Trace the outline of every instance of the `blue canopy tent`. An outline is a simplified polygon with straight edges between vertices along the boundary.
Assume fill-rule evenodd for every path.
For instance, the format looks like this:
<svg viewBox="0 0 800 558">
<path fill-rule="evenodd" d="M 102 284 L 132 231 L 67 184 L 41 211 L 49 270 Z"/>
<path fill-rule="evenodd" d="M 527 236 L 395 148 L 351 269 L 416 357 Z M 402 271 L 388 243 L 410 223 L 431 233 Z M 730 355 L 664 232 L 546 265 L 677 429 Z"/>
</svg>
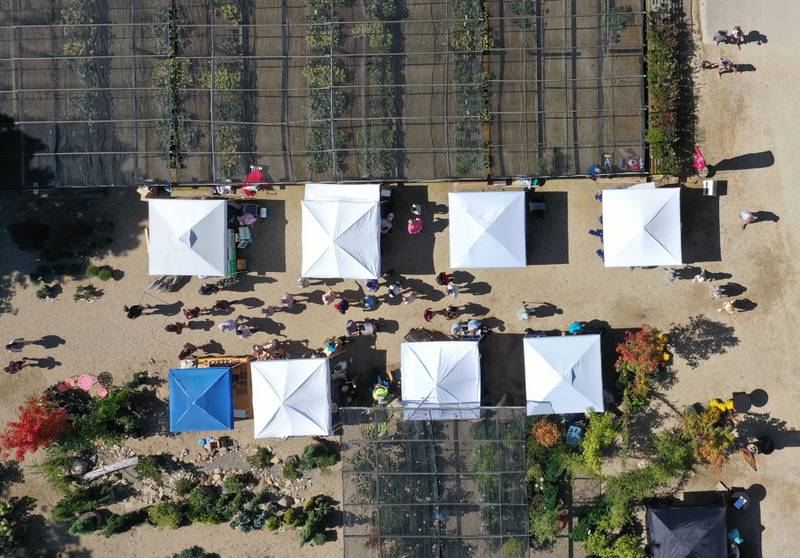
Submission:
<svg viewBox="0 0 800 558">
<path fill-rule="evenodd" d="M 233 383 L 232 374 L 229 368 L 192 368 L 188 369 L 170 369 L 169 374 L 170 402 L 170 432 L 183 432 L 217 430 L 229 430 L 233 428 Z"/>
</svg>

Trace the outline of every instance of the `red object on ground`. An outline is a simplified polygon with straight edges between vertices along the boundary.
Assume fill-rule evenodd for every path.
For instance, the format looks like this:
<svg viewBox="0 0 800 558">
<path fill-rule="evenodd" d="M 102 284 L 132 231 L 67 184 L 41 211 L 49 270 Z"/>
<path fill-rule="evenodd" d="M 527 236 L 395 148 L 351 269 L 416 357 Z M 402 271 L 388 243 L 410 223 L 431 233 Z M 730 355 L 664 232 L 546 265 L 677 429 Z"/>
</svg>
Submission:
<svg viewBox="0 0 800 558">
<path fill-rule="evenodd" d="M 693 165 L 694 169 L 700 171 L 706 168 L 706 161 L 703 155 L 699 149 L 699 147 L 695 146 L 695 157 Z"/>
<path fill-rule="evenodd" d="M 35 453 L 39 448 L 47 447 L 59 440 L 64 430 L 70 427 L 69 416 L 65 410 L 56 406 L 45 397 L 33 397 L 19 408 L 19 418 L 17 422 L 7 422 L 8 429 L 0 436 L 0 445 L 6 450 L 14 450 L 14 458 L 18 461 L 24 460 L 26 453 Z M 5 452 L 3 458 L 7 458 Z"/>
</svg>

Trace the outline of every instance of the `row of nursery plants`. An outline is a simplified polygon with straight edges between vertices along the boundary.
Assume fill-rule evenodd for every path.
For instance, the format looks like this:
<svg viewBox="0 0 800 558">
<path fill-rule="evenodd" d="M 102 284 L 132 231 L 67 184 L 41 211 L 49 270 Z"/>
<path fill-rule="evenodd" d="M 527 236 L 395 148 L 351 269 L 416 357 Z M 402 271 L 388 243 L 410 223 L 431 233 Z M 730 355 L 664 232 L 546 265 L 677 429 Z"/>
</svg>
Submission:
<svg viewBox="0 0 800 558">
<path fill-rule="evenodd" d="M 452 78 L 455 85 L 457 106 L 455 110 L 459 117 L 455 130 L 455 142 L 457 150 L 455 160 L 457 174 L 461 176 L 473 175 L 489 165 L 487 148 L 483 140 L 482 123 L 489 121 L 489 85 L 490 75 L 484 70 L 483 56 L 491 46 L 487 17 L 481 0 L 454 0 L 450 5 L 452 12 L 451 49 L 454 53 Z"/>
<path fill-rule="evenodd" d="M 65 0 L 60 13 L 60 19 L 63 26 L 64 40 L 62 51 L 63 56 L 67 57 L 67 67 L 83 84 L 83 91 L 70 93 L 67 101 L 66 114 L 68 118 L 88 121 L 88 129 L 91 134 L 94 130 L 92 122 L 98 119 L 99 92 L 95 89 L 99 86 L 98 66 L 92 56 L 96 55 L 95 47 L 98 38 L 96 30 L 92 25 L 95 21 L 95 3 L 91 0 Z"/>
<path fill-rule="evenodd" d="M 159 42 L 157 53 L 164 57 L 154 61 L 153 72 L 153 85 L 164 92 L 158 98 L 159 107 L 161 114 L 157 127 L 157 144 L 159 151 L 167 156 L 171 169 L 180 168 L 184 152 L 189 145 L 190 137 L 188 115 L 184 107 L 185 91 L 192 83 L 189 59 L 181 57 L 181 52 L 187 43 L 187 37 L 181 25 L 181 11 L 177 0 L 172 0 L 170 6 L 165 8 L 161 18 L 168 23 L 158 30 Z"/>
<path fill-rule="evenodd" d="M 233 59 L 234 61 L 215 64 L 213 71 L 209 69 L 201 73 L 198 79 L 201 87 L 214 90 L 215 150 L 219 157 L 218 168 L 222 176 L 231 177 L 238 175 L 244 166 L 240 152 L 243 147 L 246 129 L 239 123 L 244 121 L 244 104 L 246 100 L 242 91 L 244 79 L 244 59 Z M 226 26 L 217 28 L 215 32 L 215 41 L 228 56 L 236 57 L 243 54 L 242 35 L 241 31 L 242 17 L 241 8 L 237 0 L 226 0 L 216 4 L 216 17 Z"/>
<path fill-rule="evenodd" d="M 654 14 L 648 19 L 647 30 L 647 78 L 649 102 L 649 118 L 646 136 L 655 169 L 661 174 L 680 176 L 686 165 L 684 150 L 682 146 L 682 136 L 687 132 L 684 122 L 686 115 L 682 114 L 682 97 L 687 93 L 681 85 L 684 78 L 685 67 L 681 60 L 680 52 L 681 31 L 679 23 L 660 14 Z"/>
<path fill-rule="evenodd" d="M 395 175 L 394 169 L 397 163 L 395 150 L 399 145 L 401 130 L 397 129 L 394 121 L 400 101 L 400 89 L 397 85 L 400 77 L 399 62 L 394 56 L 370 56 L 366 63 L 367 82 L 372 91 L 366 102 L 365 112 L 369 121 L 363 131 L 356 133 L 356 144 L 360 149 L 358 156 L 358 163 L 362 176 L 386 177 Z M 354 35 L 363 39 L 372 52 L 388 54 L 401 49 L 402 39 L 401 25 L 397 22 L 408 16 L 404 2 L 389 0 L 368 0 L 365 6 L 365 16 L 366 22 L 354 27 Z"/>
<path fill-rule="evenodd" d="M 636 509 L 650 499 L 671 494 L 697 464 L 706 464 L 714 472 L 726 461 L 734 446 L 734 432 L 729 418 L 722 405 L 694 406 L 677 416 L 674 427 L 655 432 L 647 430 L 637 446 L 641 448 L 635 465 L 627 461 L 631 425 L 643 418 L 641 413 L 650 403 L 657 374 L 668 360 L 666 337 L 654 328 L 646 326 L 635 332 L 629 332 L 618 348 L 616 367 L 624 393 L 619 414 L 589 412 L 580 440 L 567 443 L 563 426 L 548 418 L 532 421 L 527 451 L 527 479 L 529 490 L 530 529 L 532 546 L 539 549 L 551 547 L 568 520 L 571 487 L 575 477 L 597 479 L 603 487 L 603 494 L 588 506 L 582 508 L 569 535 L 574 541 L 582 543 L 587 553 L 598 558 L 645 558 L 646 553 Z M 606 466 L 612 458 L 616 460 L 613 467 Z"/>
<path fill-rule="evenodd" d="M 331 53 L 342 46 L 344 40 L 342 22 L 334 13 L 335 9 L 344 5 L 346 0 L 306 0 L 307 43 L 312 57 L 304 71 L 308 86 L 308 103 L 307 110 L 309 125 L 306 136 L 305 146 L 310 171 L 314 173 L 338 173 L 344 166 L 345 152 L 334 151 L 336 147 L 347 143 L 350 138 L 347 132 L 336 129 L 335 120 L 343 115 L 348 109 L 351 103 L 351 96 L 342 86 L 348 85 L 348 73 L 342 62 L 331 57 Z"/>
</svg>

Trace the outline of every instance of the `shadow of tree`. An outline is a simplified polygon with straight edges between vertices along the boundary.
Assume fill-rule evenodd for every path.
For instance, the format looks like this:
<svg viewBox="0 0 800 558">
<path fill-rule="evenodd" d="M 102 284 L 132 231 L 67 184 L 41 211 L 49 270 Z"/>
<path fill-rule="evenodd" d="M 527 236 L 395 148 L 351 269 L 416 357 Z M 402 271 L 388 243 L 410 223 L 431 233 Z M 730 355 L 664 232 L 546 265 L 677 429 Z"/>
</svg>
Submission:
<svg viewBox="0 0 800 558">
<path fill-rule="evenodd" d="M 724 354 L 728 349 L 738 345 L 739 339 L 734 334 L 734 328 L 724 323 L 711 320 L 702 314 L 690 318 L 688 324 L 682 325 L 672 324 L 669 334 L 670 343 L 675 353 L 686 361 L 691 368 L 696 368 L 702 360 L 708 360 L 713 354 Z"/>
</svg>

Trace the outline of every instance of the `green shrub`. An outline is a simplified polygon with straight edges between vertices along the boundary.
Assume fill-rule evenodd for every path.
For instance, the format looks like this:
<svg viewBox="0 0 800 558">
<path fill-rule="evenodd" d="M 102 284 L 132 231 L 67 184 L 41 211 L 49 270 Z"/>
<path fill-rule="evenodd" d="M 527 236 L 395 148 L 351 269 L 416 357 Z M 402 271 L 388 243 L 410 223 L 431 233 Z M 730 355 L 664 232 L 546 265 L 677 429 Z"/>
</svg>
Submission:
<svg viewBox="0 0 800 558">
<path fill-rule="evenodd" d="M 106 520 L 102 530 L 103 535 L 107 537 L 127 531 L 145 521 L 147 517 L 145 510 L 137 510 L 132 512 L 120 514 L 112 513 Z"/>
<path fill-rule="evenodd" d="M 187 499 L 188 509 L 188 516 L 191 520 L 203 523 L 218 524 L 230 520 L 233 514 L 227 509 L 227 501 L 221 498 L 218 490 L 214 487 L 205 485 L 201 485 L 193 489 L 189 494 Z"/>
<path fill-rule="evenodd" d="M 534 545 L 538 548 L 544 548 L 552 545 L 557 539 L 558 534 L 560 530 L 557 519 L 558 515 L 558 510 L 546 510 L 531 511 L 530 534 Z"/>
<path fill-rule="evenodd" d="M 238 493 L 246 490 L 248 486 L 243 477 L 244 475 L 230 474 L 225 477 L 223 484 L 223 492 L 228 493 Z"/>
<path fill-rule="evenodd" d="M 273 515 L 267 519 L 265 525 L 270 531 L 275 531 L 279 529 L 283 523 L 281 518 L 277 515 Z"/>
<path fill-rule="evenodd" d="M 641 538 L 635 535 L 629 534 L 621 535 L 616 537 L 602 531 L 597 531 L 588 535 L 585 545 L 586 551 L 591 555 L 597 556 L 597 558 L 645 558 L 646 554 L 642 546 Z"/>
<path fill-rule="evenodd" d="M 42 474 L 48 482 L 51 488 L 63 496 L 67 495 L 72 487 L 72 479 L 68 469 L 74 458 L 58 446 L 53 446 L 48 451 L 47 457 L 43 462 L 36 466 L 37 471 Z"/>
<path fill-rule="evenodd" d="M 302 478 L 303 475 L 301 471 L 287 463 L 282 469 L 282 473 L 285 479 L 292 481 Z"/>
<path fill-rule="evenodd" d="M 79 535 L 88 534 L 98 530 L 100 527 L 100 522 L 98 514 L 94 513 L 89 513 L 80 517 L 72 523 L 68 531 L 72 535 Z"/>
<path fill-rule="evenodd" d="M 32 506 L 31 499 L 27 498 L 10 498 L 12 499 L 0 501 L 0 555 L 5 557 L 18 556 L 17 552 L 21 550 L 20 545 L 22 536 L 28 513 Z"/>
<path fill-rule="evenodd" d="M 270 467 L 272 464 L 273 455 L 272 451 L 264 447 L 259 447 L 253 455 L 248 456 L 247 460 L 250 466 L 254 468 L 262 468 L 262 469 Z"/>
<path fill-rule="evenodd" d="M 143 479 L 150 479 L 160 486 L 162 485 L 163 473 L 155 458 L 151 456 L 142 456 L 139 460 L 135 467 L 135 470 L 139 477 Z"/>
<path fill-rule="evenodd" d="M 202 548 L 197 546 L 193 546 L 192 548 L 185 549 L 178 553 L 172 555 L 170 558 L 207 558 L 216 557 L 219 555 L 206 553 Z"/>
<path fill-rule="evenodd" d="M 113 277 L 113 271 L 110 269 L 106 267 L 100 269 L 97 275 L 97 278 L 102 281 L 107 281 Z"/>
<path fill-rule="evenodd" d="M 181 497 L 185 496 L 191 492 L 197 485 L 197 481 L 193 479 L 184 477 L 175 481 L 174 488 L 176 494 Z"/>
<path fill-rule="evenodd" d="M 72 522 L 80 515 L 91 511 L 95 511 L 110 501 L 111 495 L 111 489 L 109 485 L 93 486 L 86 488 L 78 487 L 69 489 L 60 501 L 53 506 L 52 511 L 53 519 L 58 522 Z"/>
<path fill-rule="evenodd" d="M 688 439 L 678 431 L 669 431 L 659 433 L 655 436 L 654 447 L 654 454 L 652 458 L 654 465 L 658 466 L 667 474 L 673 476 L 679 476 L 691 469 L 694 463 L 694 454 L 692 445 Z"/>
<path fill-rule="evenodd" d="M 610 507 L 609 503 L 606 499 L 602 499 L 585 511 L 583 515 L 579 517 L 570 534 L 571 539 L 578 542 L 585 542 L 590 532 L 594 530 L 603 522 L 609 511 Z"/>
<path fill-rule="evenodd" d="M 614 441 L 619 433 L 614 415 L 610 413 L 602 413 L 590 412 L 588 416 L 589 420 L 589 424 L 584 435 L 581 443 L 582 457 L 585 464 L 589 471 L 596 475 L 600 474 L 602 465 L 601 460 L 602 452 L 608 448 Z"/>
<path fill-rule="evenodd" d="M 284 524 L 290 526 L 294 527 L 298 527 L 303 526 L 305 522 L 306 516 L 302 509 L 298 507 L 287 509 L 283 516 L 283 520 Z"/>
<path fill-rule="evenodd" d="M 100 270 L 100 268 L 96 266 L 92 265 L 89 265 L 85 271 L 85 275 L 88 277 L 95 277 L 99 274 Z"/>
<path fill-rule="evenodd" d="M 151 506 L 148 510 L 148 517 L 151 523 L 160 528 L 178 528 L 182 523 L 184 519 L 184 514 L 179 504 L 167 501 L 163 501 Z"/>
<path fill-rule="evenodd" d="M 313 443 L 305 447 L 302 455 L 298 464 L 298 470 L 303 471 L 318 468 L 325 468 L 336 464 L 336 451 L 321 443 Z"/>
</svg>

